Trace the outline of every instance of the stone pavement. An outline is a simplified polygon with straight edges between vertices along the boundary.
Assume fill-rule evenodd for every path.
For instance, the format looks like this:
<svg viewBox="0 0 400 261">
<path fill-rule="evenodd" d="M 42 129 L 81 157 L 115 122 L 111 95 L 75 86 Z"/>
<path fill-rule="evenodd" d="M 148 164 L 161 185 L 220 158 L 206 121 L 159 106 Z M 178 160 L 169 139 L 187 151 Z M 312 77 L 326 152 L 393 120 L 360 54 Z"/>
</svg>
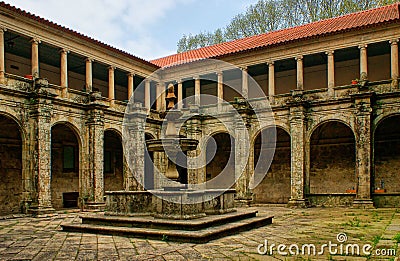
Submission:
<svg viewBox="0 0 400 261">
<path fill-rule="evenodd" d="M 386 209 L 364 210 L 345 208 L 325 208 L 291 209 L 273 206 L 259 206 L 251 209 L 258 209 L 260 213 L 273 214 L 275 217 L 272 225 L 248 231 L 202 244 L 179 243 L 112 236 L 61 232 L 60 224 L 67 222 L 79 222 L 79 214 L 71 212 L 59 212 L 57 216 L 42 218 L 21 217 L 12 219 L 0 220 L 0 260 L 397 260 L 392 251 L 400 252 L 399 243 L 393 239 L 397 236 L 400 241 L 400 211 L 395 209 Z M 323 254 L 319 255 L 282 255 L 274 248 L 273 252 L 266 255 L 260 255 L 256 248 L 267 240 L 268 246 L 284 244 L 288 247 L 281 252 L 287 252 L 290 244 L 297 244 L 300 248 L 299 253 L 304 244 L 315 244 L 319 253 L 322 245 L 331 243 L 339 244 L 336 236 L 340 233 L 345 233 L 347 237 L 343 249 L 349 244 L 357 244 L 362 248 L 366 243 L 375 247 L 371 252 L 375 253 L 376 249 L 383 250 L 392 255 L 383 257 L 362 255 L 360 256 L 332 255 L 326 247 Z M 291 248 L 292 252 L 297 249 Z"/>
</svg>

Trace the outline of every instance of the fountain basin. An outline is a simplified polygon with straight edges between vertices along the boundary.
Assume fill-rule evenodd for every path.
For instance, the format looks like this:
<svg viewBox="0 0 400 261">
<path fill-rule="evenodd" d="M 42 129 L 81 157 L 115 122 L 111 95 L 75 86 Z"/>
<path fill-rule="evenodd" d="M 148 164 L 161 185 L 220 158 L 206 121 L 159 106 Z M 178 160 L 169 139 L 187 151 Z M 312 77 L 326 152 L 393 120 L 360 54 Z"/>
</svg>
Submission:
<svg viewBox="0 0 400 261">
<path fill-rule="evenodd" d="M 160 190 L 142 191 L 119 191 L 105 192 L 106 198 L 106 215 L 133 216 L 149 215 L 160 218 L 173 219 L 193 219 L 203 217 L 207 215 L 223 214 L 235 211 L 234 204 L 235 189 L 226 190 L 212 189 L 206 189 L 197 191 L 191 190 L 169 191 Z M 184 201 L 188 204 L 183 204 Z"/>
<path fill-rule="evenodd" d="M 157 152 L 163 152 L 165 151 L 178 153 L 176 152 L 182 151 L 184 152 L 196 150 L 198 143 L 198 141 L 194 139 L 184 138 L 179 137 L 177 138 L 173 137 L 175 138 L 166 138 L 154 140 L 150 140 L 146 141 L 146 143 L 148 151 Z"/>
</svg>

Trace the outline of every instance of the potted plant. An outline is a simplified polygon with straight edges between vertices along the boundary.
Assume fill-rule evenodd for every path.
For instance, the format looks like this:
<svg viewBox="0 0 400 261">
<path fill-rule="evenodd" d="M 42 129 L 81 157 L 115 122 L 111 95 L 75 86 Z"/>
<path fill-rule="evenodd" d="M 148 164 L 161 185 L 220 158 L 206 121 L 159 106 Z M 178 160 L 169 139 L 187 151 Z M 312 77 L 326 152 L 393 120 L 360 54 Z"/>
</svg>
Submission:
<svg viewBox="0 0 400 261">
<path fill-rule="evenodd" d="M 357 85 L 359 83 L 359 79 L 353 79 L 351 82 L 352 85 Z"/>
</svg>

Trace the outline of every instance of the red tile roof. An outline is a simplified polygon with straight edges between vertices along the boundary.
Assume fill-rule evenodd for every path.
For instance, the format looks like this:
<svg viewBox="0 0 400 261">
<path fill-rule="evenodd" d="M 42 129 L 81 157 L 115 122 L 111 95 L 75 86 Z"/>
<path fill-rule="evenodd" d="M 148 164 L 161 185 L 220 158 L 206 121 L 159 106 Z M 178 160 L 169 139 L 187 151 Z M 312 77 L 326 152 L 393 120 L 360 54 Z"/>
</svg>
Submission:
<svg viewBox="0 0 400 261">
<path fill-rule="evenodd" d="M 110 51 L 126 56 L 126 57 L 137 61 L 143 64 L 150 66 L 154 68 L 159 68 L 155 64 L 133 55 L 125 51 L 116 48 L 95 39 L 58 24 L 30 13 L 6 3 L 3 1 L 0 2 L 0 7 L 8 10 L 22 16 L 29 18 L 38 22 L 42 24 L 53 28 L 67 33 L 75 37 L 81 38 L 81 39 L 86 41 L 100 46 Z"/>
<path fill-rule="evenodd" d="M 398 23 L 400 20 L 400 15 L 399 11 L 400 3 L 390 5 L 337 17 L 319 21 L 295 27 L 280 30 L 232 41 L 172 55 L 165 57 L 153 60 L 151 62 L 161 67 L 171 66 L 184 63 L 195 60 L 210 58 L 219 58 L 238 53 L 249 51 L 256 49 L 269 47 L 287 43 L 331 34 L 335 34 L 347 31 L 373 26 L 384 23 Z"/>
</svg>

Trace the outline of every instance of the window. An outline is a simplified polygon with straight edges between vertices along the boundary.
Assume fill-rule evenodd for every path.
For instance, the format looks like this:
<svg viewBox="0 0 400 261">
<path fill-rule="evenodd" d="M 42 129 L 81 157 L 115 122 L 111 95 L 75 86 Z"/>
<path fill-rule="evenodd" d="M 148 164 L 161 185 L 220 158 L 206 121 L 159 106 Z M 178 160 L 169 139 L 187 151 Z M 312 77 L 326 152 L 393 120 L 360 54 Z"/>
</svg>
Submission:
<svg viewBox="0 0 400 261">
<path fill-rule="evenodd" d="M 66 171 L 75 171 L 75 147 L 73 146 L 64 146 L 63 149 L 63 170 Z"/>
</svg>

